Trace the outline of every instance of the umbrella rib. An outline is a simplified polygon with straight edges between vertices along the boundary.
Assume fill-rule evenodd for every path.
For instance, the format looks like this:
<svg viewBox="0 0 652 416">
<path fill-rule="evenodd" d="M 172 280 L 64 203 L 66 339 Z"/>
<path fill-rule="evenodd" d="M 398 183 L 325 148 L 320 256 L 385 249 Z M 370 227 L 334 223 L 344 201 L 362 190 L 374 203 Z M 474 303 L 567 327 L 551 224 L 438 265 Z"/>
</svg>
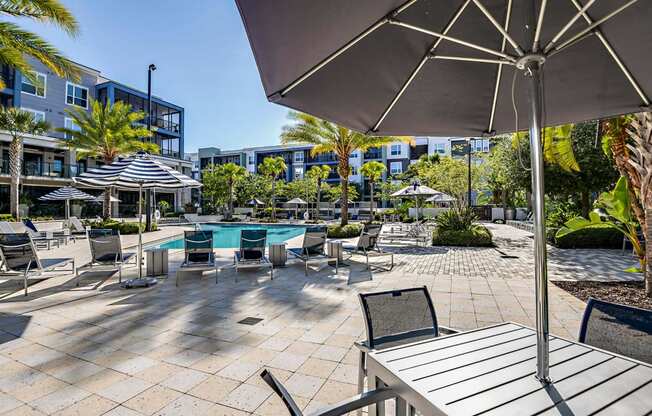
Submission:
<svg viewBox="0 0 652 416">
<path fill-rule="evenodd" d="M 487 133 L 491 134 L 493 130 L 493 126 L 495 117 L 495 113 L 497 104 L 497 100 L 500 89 L 500 82 L 502 75 L 502 67 L 503 69 L 502 63 L 498 65 L 498 69 L 497 73 L 491 110 L 489 124 L 487 131 Z M 509 25 L 511 18 L 511 14 L 513 2 L 512 0 L 508 0 L 504 26 L 506 31 L 510 30 L 509 29 Z M 506 45 L 506 38 L 503 37 L 501 48 L 501 52 L 504 52 Z"/>
<path fill-rule="evenodd" d="M 571 0 L 578 9 L 578 12 L 569 21 L 551 40 L 544 48 L 544 54 L 549 52 L 554 46 L 557 42 L 571 27 L 580 17 L 584 16 L 588 23 L 591 24 L 592 22 L 585 13 L 588 8 L 597 0 L 589 0 L 584 6 L 580 6 L 575 0 Z"/>
<path fill-rule="evenodd" d="M 339 56 L 355 45 L 360 41 L 382 26 L 390 22 L 391 19 L 397 16 L 419 0 L 408 0 L 396 9 L 373 24 L 344 45 L 329 55 L 302 75 L 297 79 L 278 92 L 268 96 L 269 101 L 277 101 L 303 82 Z"/>
<path fill-rule="evenodd" d="M 538 18 L 533 42 L 532 49 L 535 54 L 539 49 L 539 42 L 545 14 L 547 4 L 547 0 L 542 0 L 541 6 Z"/>
<path fill-rule="evenodd" d="M 620 69 L 643 101 L 646 106 L 650 104 L 649 100 L 638 83 L 609 42 L 604 36 L 600 30 L 601 29 L 596 29 L 594 32 L 607 51 L 612 57 Z M 594 23 L 586 11 L 587 6 L 596 0 L 591 0 L 588 4 L 583 7 L 579 4 L 577 0 L 570 0 L 578 10 L 578 16 L 581 15 L 589 25 Z"/>
<path fill-rule="evenodd" d="M 508 41 L 516 51 L 520 57 L 526 55 L 518 44 L 509 34 L 497 21 L 493 16 L 484 6 L 479 0 L 473 0 L 476 5 L 494 26 Z"/>
<path fill-rule="evenodd" d="M 500 64 L 515 65 L 515 63 L 507 60 L 493 59 L 478 58 L 458 56 L 440 55 L 433 55 L 428 58 L 433 59 L 448 60 L 470 62 L 488 63 L 495 64 Z"/>
<path fill-rule="evenodd" d="M 375 133 L 386 117 L 398 101 L 425 64 L 429 60 L 429 55 L 433 53 L 442 41 L 442 37 L 437 39 L 428 50 L 419 63 L 394 97 L 390 103 L 383 112 L 376 123 L 370 131 Z M 444 29 L 443 34 L 447 34 L 456 22 L 471 0 L 466 0 L 458 9 Z"/>
</svg>

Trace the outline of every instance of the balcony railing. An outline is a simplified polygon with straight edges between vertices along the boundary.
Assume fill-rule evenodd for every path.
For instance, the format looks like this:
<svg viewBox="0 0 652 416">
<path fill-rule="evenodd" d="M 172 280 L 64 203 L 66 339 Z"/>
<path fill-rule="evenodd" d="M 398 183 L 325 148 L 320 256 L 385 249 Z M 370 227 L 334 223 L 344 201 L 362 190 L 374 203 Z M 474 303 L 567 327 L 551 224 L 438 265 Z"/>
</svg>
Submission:
<svg viewBox="0 0 652 416">
<path fill-rule="evenodd" d="M 366 152 L 364 154 L 364 159 L 382 159 L 382 150 L 370 150 Z"/>
<path fill-rule="evenodd" d="M 85 167 L 82 165 L 72 164 L 49 163 L 45 162 L 24 162 L 22 165 L 22 176 L 30 176 L 54 178 L 70 178 L 77 176 L 85 171 Z M 0 173 L 5 174 L 10 174 L 9 161 L 3 159 L 0 168 Z"/>
<path fill-rule="evenodd" d="M 153 116 L 152 115 L 151 120 L 152 126 L 165 129 L 176 133 L 180 133 L 180 127 L 179 123 L 176 123 L 166 119 Z"/>
</svg>

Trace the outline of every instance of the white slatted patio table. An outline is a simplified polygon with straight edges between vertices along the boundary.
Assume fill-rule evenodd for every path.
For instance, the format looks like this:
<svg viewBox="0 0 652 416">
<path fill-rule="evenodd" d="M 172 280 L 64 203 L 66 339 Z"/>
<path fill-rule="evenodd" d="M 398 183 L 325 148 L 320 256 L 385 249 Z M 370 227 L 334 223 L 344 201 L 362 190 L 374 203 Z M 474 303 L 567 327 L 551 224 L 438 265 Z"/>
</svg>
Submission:
<svg viewBox="0 0 652 416">
<path fill-rule="evenodd" d="M 397 415 L 404 415 L 407 407 L 410 414 L 415 409 L 425 416 L 452 415 L 587 415 L 641 415 L 652 414 L 652 366 L 644 363 L 573 341 L 550 336 L 550 375 L 553 383 L 546 386 L 536 379 L 536 331 L 516 323 L 503 323 L 496 325 L 369 353 L 367 360 L 369 390 L 385 384 L 396 390 L 401 397 L 397 402 Z M 384 415 L 384 405 L 369 407 L 369 416 Z"/>
</svg>

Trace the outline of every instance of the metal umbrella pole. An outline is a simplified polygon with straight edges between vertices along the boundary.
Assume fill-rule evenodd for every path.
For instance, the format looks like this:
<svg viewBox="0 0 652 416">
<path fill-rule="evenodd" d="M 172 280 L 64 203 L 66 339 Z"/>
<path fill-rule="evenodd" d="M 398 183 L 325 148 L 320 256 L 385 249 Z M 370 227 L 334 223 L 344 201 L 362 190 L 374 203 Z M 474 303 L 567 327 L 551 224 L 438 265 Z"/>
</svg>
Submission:
<svg viewBox="0 0 652 416">
<path fill-rule="evenodd" d="M 139 215 L 138 238 L 138 251 L 137 255 L 138 267 L 138 279 L 142 279 L 142 229 L 141 231 L 142 223 L 142 191 L 143 187 L 142 182 L 139 185 L 139 201 L 138 208 Z"/>
</svg>

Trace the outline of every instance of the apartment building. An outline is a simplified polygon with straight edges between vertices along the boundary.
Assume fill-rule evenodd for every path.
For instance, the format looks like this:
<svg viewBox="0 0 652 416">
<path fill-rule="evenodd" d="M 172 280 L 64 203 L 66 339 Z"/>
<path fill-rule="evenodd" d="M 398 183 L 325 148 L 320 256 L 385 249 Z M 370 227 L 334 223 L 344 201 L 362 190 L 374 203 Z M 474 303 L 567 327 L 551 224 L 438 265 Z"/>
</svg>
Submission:
<svg viewBox="0 0 652 416">
<path fill-rule="evenodd" d="M 1 67 L 0 72 L 8 87 L 0 91 L 0 105 L 20 107 L 51 124 L 52 130 L 43 136 L 28 136 L 24 142 L 23 173 L 21 194 L 25 202 L 41 215 L 47 215 L 48 205 L 38 202 L 38 197 L 59 187 L 73 183 L 71 178 L 93 167 L 101 165 L 101 161 L 90 159 L 77 159 L 75 150 L 69 150 L 61 147 L 57 139 L 63 138 L 62 134 L 53 130 L 58 127 L 78 128 L 66 111 L 76 108 L 90 109 L 91 100 L 114 103 L 119 101 L 130 103 L 135 111 L 147 111 L 147 93 L 103 77 L 100 71 L 80 64 L 76 64 L 81 76 L 76 82 L 58 77 L 37 60 L 29 61 L 39 81 L 35 86 L 19 72 L 7 66 Z M 155 129 L 154 135 L 150 140 L 160 146 L 160 154 L 153 156 L 177 170 L 190 176 L 192 172 L 192 162 L 184 159 L 184 111 L 183 107 L 153 96 L 151 122 Z M 9 144 L 11 139 L 7 134 L 0 132 L 0 150 L 2 157 L 0 168 L 0 212 L 8 212 L 9 188 Z M 157 200 L 165 200 L 178 210 L 191 201 L 190 190 L 161 190 L 157 195 Z M 114 206 L 114 211 L 121 215 L 133 215 L 137 207 L 137 192 L 120 191 L 118 197 L 122 201 Z M 146 124 L 145 118 L 141 123 Z M 53 205 L 52 210 L 58 209 Z"/>
<path fill-rule="evenodd" d="M 380 147 L 370 149 L 365 152 L 354 152 L 349 161 L 351 168 L 350 182 L 358 185 L 365 201 L 368 197 L 367 191 L 369 187 L 360 173 L 360 167 L 365 163 L 373 160 L 378 161 L 386 165 L 385 178 L 398 175 L 407 170 L 410 164 L 415 163 L 422 155 L 435 155 L 457 157 L 467 157 L 469 139 L 465 138 L 433 137 L 416 137 L 414 147 L 407 143 L 397 142 Z M 311 145 L 274 145 L 276 146 L 256 147 L 225 151 L 215 147 L 199 148 L 198 155 L 200 172 L 212 164 L 217 165 L 232 162 L 244 167 L 250 172 L 255 173 L 258 167 L 266 157 L 282 157 L 285 161 L 288 168 L 285 174 L 285 180 L 290 181 L 303 176 L 313 165 L 329 165 L 331 169 L 331 174 L 327 181 L 334 184 L 339 181 L 339 176 L 336 170 L 338 159 L 334 154 L 323 154 L 315 156 L 310 155 Z M 487 154 L 490 150 L 490 142 L 487 138 L 470 139 L 472 153 L 479 154 Z M 483 159 L 475 157 L 476 162 Z"/>
</svg>

